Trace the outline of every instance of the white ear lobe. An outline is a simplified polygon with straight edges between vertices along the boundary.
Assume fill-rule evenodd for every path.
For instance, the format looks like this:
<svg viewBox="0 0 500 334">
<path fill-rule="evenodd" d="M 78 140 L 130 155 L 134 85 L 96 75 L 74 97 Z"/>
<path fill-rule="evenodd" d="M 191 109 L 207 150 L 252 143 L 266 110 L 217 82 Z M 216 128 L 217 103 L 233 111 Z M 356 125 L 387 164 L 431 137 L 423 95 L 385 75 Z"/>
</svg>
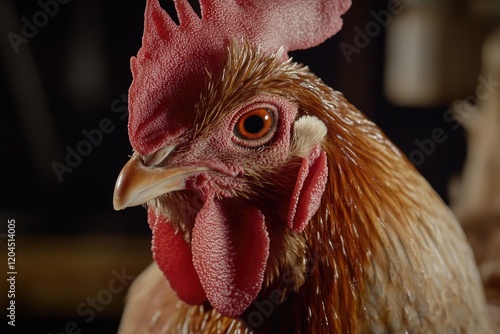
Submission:
<svg viewBox="0 0 500 334">
<path fill-rule="evenodd" d="M 320 143 L 327 133 L 327 129 L 325 125 L 321 120 L 314 116 L 307 115 L 300 118 L 294 123 L 292 143 L 291 144 L 291 154 L 296 156 L 303 157 L 307 156 L 311 150 L 314 146 Z"/>
</svg>

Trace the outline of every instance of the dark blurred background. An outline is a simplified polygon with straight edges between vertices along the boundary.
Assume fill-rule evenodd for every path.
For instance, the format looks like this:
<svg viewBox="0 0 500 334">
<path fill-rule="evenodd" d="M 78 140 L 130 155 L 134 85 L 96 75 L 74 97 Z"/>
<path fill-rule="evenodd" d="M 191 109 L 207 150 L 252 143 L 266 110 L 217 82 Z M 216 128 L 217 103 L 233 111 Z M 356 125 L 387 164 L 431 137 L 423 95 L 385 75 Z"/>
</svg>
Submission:
<svg viewBox="0 0 500 334">
<path fill-rule="evenodd" d="M 16 220 L 16 329 L 35 328 L 30 333 L 116 333 L 128 283 L 123 274 L 134 277 L 151 261 L 146 213 L 142 206 L 115 213 L 111 205 L 115 180 L 132 150 L 127 138 L 126 96 L 131 80 L 128 60 L 140 49 L 145 1 L 52 0 L 30 1 L 0 0 L 1 48 L 0 52 L 1 140 L 0 146 L 1 162 L 0 240 L 2 268 L 5 262 L 6 228 L 8 219 Z M 378 1 L 356 1 L 344 18 L 344 29 L 321 46 L 292 54 L 295 60 L 308 64 L 313 71 L 379 125 L 386 133 L 409 157 L 446 202 L 449 198 L 447 187 L 451 176 L 460 172 L 466 155 L 464 131 L 453 122 L 442 119 L 454 100 L 474 96 L 481 67 L 481 44 L 498 22 L 498 1 Z M 418 145 L 431 137 L 434 129 L 443 129 L 447 139 L 426 148 Z M 0 298 L 3 311 L 7 299 L 2 282 Z M 163 7 L 172 12 L 171 1 L 162 1 Z M 7 319 L 2 315 L 2 327 Z"/>
</svg>

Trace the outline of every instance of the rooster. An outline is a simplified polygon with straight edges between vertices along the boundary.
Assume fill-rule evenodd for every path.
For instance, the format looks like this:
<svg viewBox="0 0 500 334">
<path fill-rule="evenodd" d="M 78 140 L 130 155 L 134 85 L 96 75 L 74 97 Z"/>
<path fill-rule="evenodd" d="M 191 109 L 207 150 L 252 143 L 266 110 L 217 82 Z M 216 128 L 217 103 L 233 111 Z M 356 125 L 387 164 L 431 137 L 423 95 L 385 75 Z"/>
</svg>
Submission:
<svg viewBox="0 0 500 334">
<path fill-rule="evenodd" d="M 136 281 L 130 291 L 119 333 L 493 333 L 484 294 L 472 253 L 452 213 L 396 147 L 364 115 L 302 65 L 287 57 L 289 51 L 314 47 L 341 29 L 341 16 L 351 6 L 349 0 L 200 0 L 201 18 L 185 0 L 174 0 L 180 24 L 176 25 L 156 0 L 147 0 L 143 46 L 130 63 L 134 79 L 129 92 L 129 136 L 134 152 L 117 179 L 114 196 L 115 209 L 145 204 L 152 235 L 153 263 Z"/>
</svg>

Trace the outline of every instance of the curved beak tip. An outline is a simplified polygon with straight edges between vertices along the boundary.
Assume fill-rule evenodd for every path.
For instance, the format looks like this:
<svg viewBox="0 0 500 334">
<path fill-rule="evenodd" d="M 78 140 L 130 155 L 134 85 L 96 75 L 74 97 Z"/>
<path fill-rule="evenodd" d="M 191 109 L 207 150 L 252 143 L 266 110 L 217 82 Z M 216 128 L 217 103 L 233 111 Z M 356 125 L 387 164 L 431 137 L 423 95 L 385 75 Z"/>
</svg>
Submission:
<svg viewBox="0 0 500 334">
<path fill-rule="evenodd" d="M 126 199 L 124 199 L 124 189 L 127 189 L 126 188 L 123 183 L 124 172 L 122 169 L 122 171 L 119 175 L 116 182 L 113 195 L 113 207 L 115 211 L 124 210 L 122 209 L 126 208 L 126 202 L 125 204 Z"/>
<path fill-rule="evenodd" d="M 115 185 L 113 197 L 113 206 L 116 211 L 121 210 L 127 207 L 140 205 L 166 193 L 174 191 L 181 190 L 186 188 L 186 178 L 190 176 L 210 169 L 206 167 L 195 166 L 162 168 L 145 166 L 137 155 L 134 155 L 126 164 L 123 168 L 118 177 Z"/>
<path fill-rule="evenodd" d="M 115 194 L 113 198 L 113 206 L 114 210 L 118 211 L 122 210 L 127 206 L 123 205 L 123 204 L 120 198 Z"/>
</svg>

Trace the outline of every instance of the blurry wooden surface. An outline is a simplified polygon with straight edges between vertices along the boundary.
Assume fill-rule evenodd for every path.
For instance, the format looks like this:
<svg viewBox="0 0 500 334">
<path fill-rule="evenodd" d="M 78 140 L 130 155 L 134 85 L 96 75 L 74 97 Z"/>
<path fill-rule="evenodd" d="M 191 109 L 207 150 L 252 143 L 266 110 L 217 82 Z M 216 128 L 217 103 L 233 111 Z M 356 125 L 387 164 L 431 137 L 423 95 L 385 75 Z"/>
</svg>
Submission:
<svg viewBox="0 0 500 334">
<path fill-rule="evenodd" d="M 39 317 L 64 317 L 85 319 L 89 317 L 89 308 L 95 309 L 95 317 L 119 316 L 122 311 L 125 295 L 132 277 L 136 277 L 146 267 L 151 263 L 150 238 L 144 237 L 116 237 L 108 236 L 104 237 L 86 236 L 73 237 L 23 236 L 16 239 L 16 297 L 17 315 L 24 318 Z M 97 307 L 89 306 L 89 299 L 96 299 Z M 2 308 L 6 306 L 6 298 L 0 298 Z M 121 282 L 114 277 L 125 275 Z M 6 258 L 3 258 L 1 263 L 6 263 Z M 100 304 L 98 298 L 105 302 Z M 3 257 L 6 252 L 1 252 Z"/>
<path fill-rule="evenodd" d="M 460 179 L 455 179 L 451 185 L 451 206 L 462 225 L 474 252 L 484 286 L 486 295 L 494 321 L 498 324 L 500 331 L 500 150 L 498 146 L 500 142 L 500 27 L 486 39 L 483 48 L 481 81 L 478 85 L 476 100 L 478 104 L 468 110 L 466 103 L 458 104 L 455 108 L 456 116 L 466 129 L 468 153 Z"/>
<path fill-rule="evenodd" d="M 469 100 L 459 104 L 455 107 L 456 117 L 463 125 L 466 130 L 468 152 L 460 180 L 456 180 L 452 187 L 451 205 L 459 220 L 465 219 L 472 215 L 487 213 L 500 213 L 500 150 L 498 146 L 500 142 L 500 27 L 491 34 L 483 46 L 482 59 L 482 70 L 475 100 L 477 105 L 471 108 Z"/>
</svg>

